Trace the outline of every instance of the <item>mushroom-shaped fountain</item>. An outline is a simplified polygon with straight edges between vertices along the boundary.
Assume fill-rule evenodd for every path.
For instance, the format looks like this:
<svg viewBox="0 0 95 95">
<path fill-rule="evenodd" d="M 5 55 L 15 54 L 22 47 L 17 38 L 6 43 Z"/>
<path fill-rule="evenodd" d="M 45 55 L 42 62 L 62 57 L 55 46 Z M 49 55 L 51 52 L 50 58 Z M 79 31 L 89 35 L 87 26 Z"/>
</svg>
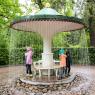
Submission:
<svg viewBox="0 0 95 95">
<path fill-rule="evenodd" d="M 52 69 L 54 66 L 53 54 L 51 50 L 51 42 L 53 35 L 54 35 L 59 32 L 65 32 L 69 31 L 78 30 L 84 28 L 84 24 L 81 19 L 73 17 L 64 16 L 60 14 L 55 10 L 51 8 L 44 8 L 38 12 L 34 15 L 26 16 L 19 17 L 12 22 L 11 24 L 11 28 L 14 28 L 12 29 L 28 32 L 36 32 L 40 34 L 42 36 L 43 40 L 43 46 L 42 61 L 42 68 L 47 69 Z"/>
</svg>

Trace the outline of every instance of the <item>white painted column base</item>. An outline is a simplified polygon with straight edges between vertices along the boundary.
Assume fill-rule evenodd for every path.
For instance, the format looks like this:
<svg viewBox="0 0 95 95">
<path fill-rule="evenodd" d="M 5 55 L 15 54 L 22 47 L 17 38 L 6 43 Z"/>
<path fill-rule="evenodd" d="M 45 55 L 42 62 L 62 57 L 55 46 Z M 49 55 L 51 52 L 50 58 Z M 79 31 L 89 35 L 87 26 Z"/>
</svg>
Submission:
<svg viewBox="0 0 95 95">
<path fill-rule="evenodd" d="M 49 69 L 53 68 L 54 64 L 53 57 L 53 53 L 42 53 L 42 64 L 43 68 Z"/>
</svg>

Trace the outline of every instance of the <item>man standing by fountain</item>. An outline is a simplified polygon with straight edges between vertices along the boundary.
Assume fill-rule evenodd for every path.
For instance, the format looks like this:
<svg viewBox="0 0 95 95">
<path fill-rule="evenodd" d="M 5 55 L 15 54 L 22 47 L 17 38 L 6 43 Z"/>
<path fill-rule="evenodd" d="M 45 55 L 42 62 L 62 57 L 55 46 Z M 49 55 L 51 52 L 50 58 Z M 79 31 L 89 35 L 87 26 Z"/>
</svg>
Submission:
<svg viewBox="0 0 95 95">
<path fill-rule="evenodd" d="M 32 60 L 32 54 L 33 56 L 32 48 L 31 47 L 27 47 L 27 52 L 25 53 L 25 57 L 26 69 L 26 73 L 28 74 L 32 74 L 31 68 Z"/>
</svg>

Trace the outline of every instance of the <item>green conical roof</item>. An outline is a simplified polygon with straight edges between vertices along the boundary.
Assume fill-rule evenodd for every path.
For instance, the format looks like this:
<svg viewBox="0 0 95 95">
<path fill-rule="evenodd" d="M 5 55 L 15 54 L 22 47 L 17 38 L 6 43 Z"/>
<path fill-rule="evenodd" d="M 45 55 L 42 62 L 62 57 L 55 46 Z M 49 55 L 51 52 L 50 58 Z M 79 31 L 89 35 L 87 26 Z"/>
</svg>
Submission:
<svg viewBox="0 0 95 95">
<path fill-rule="evenodd" d="M 64 16 L 60 14 L 55 10 L 51 8 L 44 8 L 42 9 L 34 15 L 25 16 L 21 16 L 17 18 L 11 23 L 10 27 L 17 30 L 27 31 L 31 32 L 31 31 L 44 33 L 45 31 L 49 29 L 50 30 L 50 34 L 52 30 L 52 33 L 56 32 L 65 31 L 69 31 L 78 30 L 84 28 L 85 24 L 84 24 L 83 20 L 75 17 Z"/>
<path fill-rule="evenodd" d="M 60 15 L 57 11 L 51 8 L 43 8 L 43 9 L 36 13 L 35 15 Z"/>
</svg>

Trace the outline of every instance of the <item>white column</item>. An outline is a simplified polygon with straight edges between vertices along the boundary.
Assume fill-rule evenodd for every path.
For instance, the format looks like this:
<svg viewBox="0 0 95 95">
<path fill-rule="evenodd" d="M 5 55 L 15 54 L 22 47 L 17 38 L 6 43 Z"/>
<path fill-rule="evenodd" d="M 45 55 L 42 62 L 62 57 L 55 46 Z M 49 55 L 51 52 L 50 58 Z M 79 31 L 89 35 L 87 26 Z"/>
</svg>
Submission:
<svg viewBox="0 0 95 95">
<path fill-rule="evenodd" d="M 54 65 L 53 58 L 53 53 L 51 51 L 51 37 L 45 36 L 43 38 L 43 47 L 42 60 L 43 61 L 42 65 L 43 67 L 48 69 L 49 68 L 53 68 L 53 63 Z"/>
</svg>

